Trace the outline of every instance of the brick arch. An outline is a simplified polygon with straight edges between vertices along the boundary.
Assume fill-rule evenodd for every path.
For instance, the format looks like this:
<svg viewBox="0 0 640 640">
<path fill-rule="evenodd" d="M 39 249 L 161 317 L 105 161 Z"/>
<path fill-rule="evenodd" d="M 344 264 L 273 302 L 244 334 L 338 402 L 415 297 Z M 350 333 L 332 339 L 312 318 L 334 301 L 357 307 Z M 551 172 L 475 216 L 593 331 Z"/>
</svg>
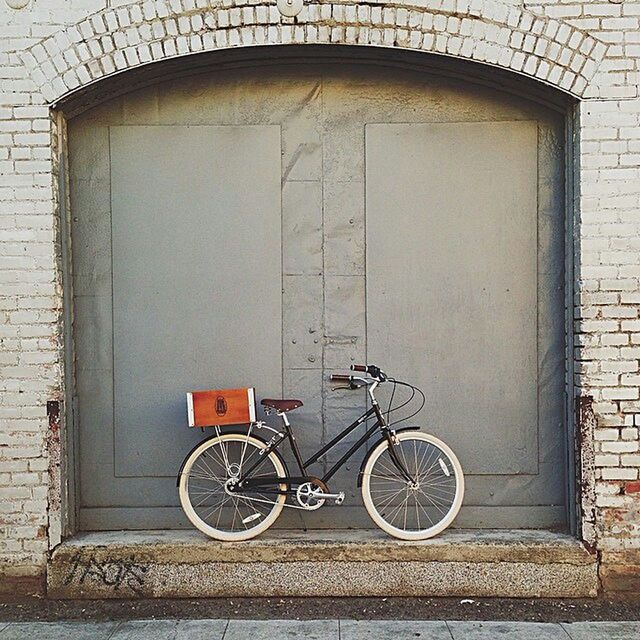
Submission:
<svg viewBox="0 0 640 640">
<path fill-rule="evenodd" d="M 46 102 L 54 103 L 79 89 L 120 72 L 154 62 L 213 50 L 277 44 L 333 44 L 364 45 L 422 51 L 476 61 L 525 75 L 578 97 L 583 95 L 607 49 L 604 43 L 564 22 L 540 16 L 512 5 L 493 0 L 434 0 L 427 6 L 382 6 L 352 2 L 328 3 L 310 0 L 295 19 L 283 18 L 273 3 L 238 0 L 229 8 L 225 0 L 147 0 L 101 11 L 44 39 L 20 55 Z"/>
</svg>

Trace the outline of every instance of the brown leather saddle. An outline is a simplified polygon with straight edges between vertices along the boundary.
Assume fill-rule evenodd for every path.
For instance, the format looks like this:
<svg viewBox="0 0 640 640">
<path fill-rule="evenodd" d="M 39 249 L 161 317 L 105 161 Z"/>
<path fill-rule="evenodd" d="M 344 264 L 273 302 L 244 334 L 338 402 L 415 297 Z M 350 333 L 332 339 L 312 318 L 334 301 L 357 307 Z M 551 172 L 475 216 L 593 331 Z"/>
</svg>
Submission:
<svg viewBox="0 0 640 640">
<path fill-rule="evenodd" d="M 303 406 L 303 402 L 299 400 L 295 399 L 264 399 L 260 402 L 264 406 L 273 409 L 278 412 L 282 413 L 290 411 Z"/>
</svg>

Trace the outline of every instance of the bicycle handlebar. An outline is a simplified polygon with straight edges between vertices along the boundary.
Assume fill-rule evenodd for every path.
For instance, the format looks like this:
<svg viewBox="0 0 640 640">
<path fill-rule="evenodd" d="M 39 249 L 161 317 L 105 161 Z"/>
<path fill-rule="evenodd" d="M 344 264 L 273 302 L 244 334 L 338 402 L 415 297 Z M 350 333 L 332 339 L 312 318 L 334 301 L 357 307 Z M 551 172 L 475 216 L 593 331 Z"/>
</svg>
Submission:
<svg viewBox="0 0 640 640">
<path fill-rule="evenodd" d="M 355 371 L 364 372 L 368 374 L 368 375 L 381 381 L 384 381 L 386 378 L 385 374 L 382 372 L 380 368 L 375 365 L 351 365 L 351 370 Z"/>
<path fill-rule="evenodd" d="M 350 365 L 351 370 L 368 374 L 373 380 L 367 380 L 358 377 L 339 374 L 331 374 L 329 380 L 336 382 L 348 383 L 351 388 L 357 388 L 357 386 L 362 386 L 362 384 L 368 384 L 384 382 L 387 378 L 380 368 L 374 365 Z"/>
</svg>

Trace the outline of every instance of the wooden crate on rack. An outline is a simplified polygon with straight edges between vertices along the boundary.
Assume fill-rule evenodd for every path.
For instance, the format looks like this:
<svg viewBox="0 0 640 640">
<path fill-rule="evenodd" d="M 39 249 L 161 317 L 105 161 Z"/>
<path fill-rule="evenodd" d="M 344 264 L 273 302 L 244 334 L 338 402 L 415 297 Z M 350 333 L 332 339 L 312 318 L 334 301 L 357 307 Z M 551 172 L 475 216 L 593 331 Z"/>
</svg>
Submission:
<svg viewBox="0 0 640 640">
<path fill-rule="evenodd" d="M 194 391 L 187 393 L 187 404 L 189 427 L 207 427 L 250 423 L 256 421 L 255 388 L 241 388 L 235 389 Z"/>
</svg>

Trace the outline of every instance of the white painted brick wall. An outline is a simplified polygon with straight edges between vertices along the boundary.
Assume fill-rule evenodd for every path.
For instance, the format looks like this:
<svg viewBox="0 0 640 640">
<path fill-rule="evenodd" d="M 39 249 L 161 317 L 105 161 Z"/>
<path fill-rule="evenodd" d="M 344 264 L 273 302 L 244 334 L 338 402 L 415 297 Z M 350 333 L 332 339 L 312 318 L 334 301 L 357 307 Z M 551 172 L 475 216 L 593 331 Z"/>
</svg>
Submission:
<svg viewBox="0 0 640 640">
<path fill-rule="evenodd" d="M 608 100 L 599 92 L 600 97 L 585 101 L 581 108 L 581 149 L 580 246 L 576 261 L 580 290 L 576 312 L 576 330 L 582 338 L 577 357 L 581 374 L 578 381 L 582 392 L 593 396 L 598 420 L 595 437 L 596 497 L 596 534 L 600 548 L 615 549 L 640 546 L 640 519 L 637 506 L 640 488 L 638 472 L 640 465 L 638 434 L 639 415 L 640 351 L 638 347 L 640 264 L 640 163 L 636 152 L 640 141 L 640 99 Z M 639 58 L 620 57 L 635 67 Z M 612 5 L 603 9 L 621 10 L 620 5 Z M 634 36 L 640 26 L 634 16 Z M 630 87 L 629 95 L 636 95 L 637 86 Z"/>
<path fill-rule="evenodd" d="M 33 90 L 32 82 L 24 78 L 22 67 L 9 65 L 12 56 L 1 55 L 5 58 L 1 73 L 0 139 L 2 143 L 0 185 L 0 422 L 0 563 L 9 563 L 12 574 L 28 576 L 40 571 L 48 546 L 48 500 L 49 478 L 46 445 L 46 400 L 59 396 L 60 376 L 57 324 L 60 299 L 56 284 L 53 192 L 51 178 L 51 144 L 49 110 L 46 106 L 38 106 L 28 92 Z"/>
<path fill-rule="evenodd" d="M 310 4 L 304 9 L 298 25 L 284 24 L 272 3 L 195 0 L 146 0 L 138 3 L 122 0 L 32 0 L 24 10 L 13 10 L 0 1 L 0 574 L 40 575 L 48 548 L 60 539 L 58 435 L 49 429 L 45 408 L 47 400 L 61 399 L 62 381 L 59 336 L 61 293 L 59 282 L 54 146 L 56 132 L 46 102 L 72 88 L 134 64 L 214 47 L 277 42 L 323 42 L 368 43 L 428 50 L 488 62 L 541 78 L 584 97 L 579 107 L 576 211 L 576 392 L 594 397 L 594 440 L 583 442 L 585 460 L 593 458 L 596 477 L 582 478 L 593 486 L 595 518 L 584 526 L 584 536 L 602 548 L 640 547 L 639 481 L 640 373 L 640 2 L 541 0 L 533 2 L 478 0 L 417 0 L 405 9 L 396 5 Z"/>
</svg>

